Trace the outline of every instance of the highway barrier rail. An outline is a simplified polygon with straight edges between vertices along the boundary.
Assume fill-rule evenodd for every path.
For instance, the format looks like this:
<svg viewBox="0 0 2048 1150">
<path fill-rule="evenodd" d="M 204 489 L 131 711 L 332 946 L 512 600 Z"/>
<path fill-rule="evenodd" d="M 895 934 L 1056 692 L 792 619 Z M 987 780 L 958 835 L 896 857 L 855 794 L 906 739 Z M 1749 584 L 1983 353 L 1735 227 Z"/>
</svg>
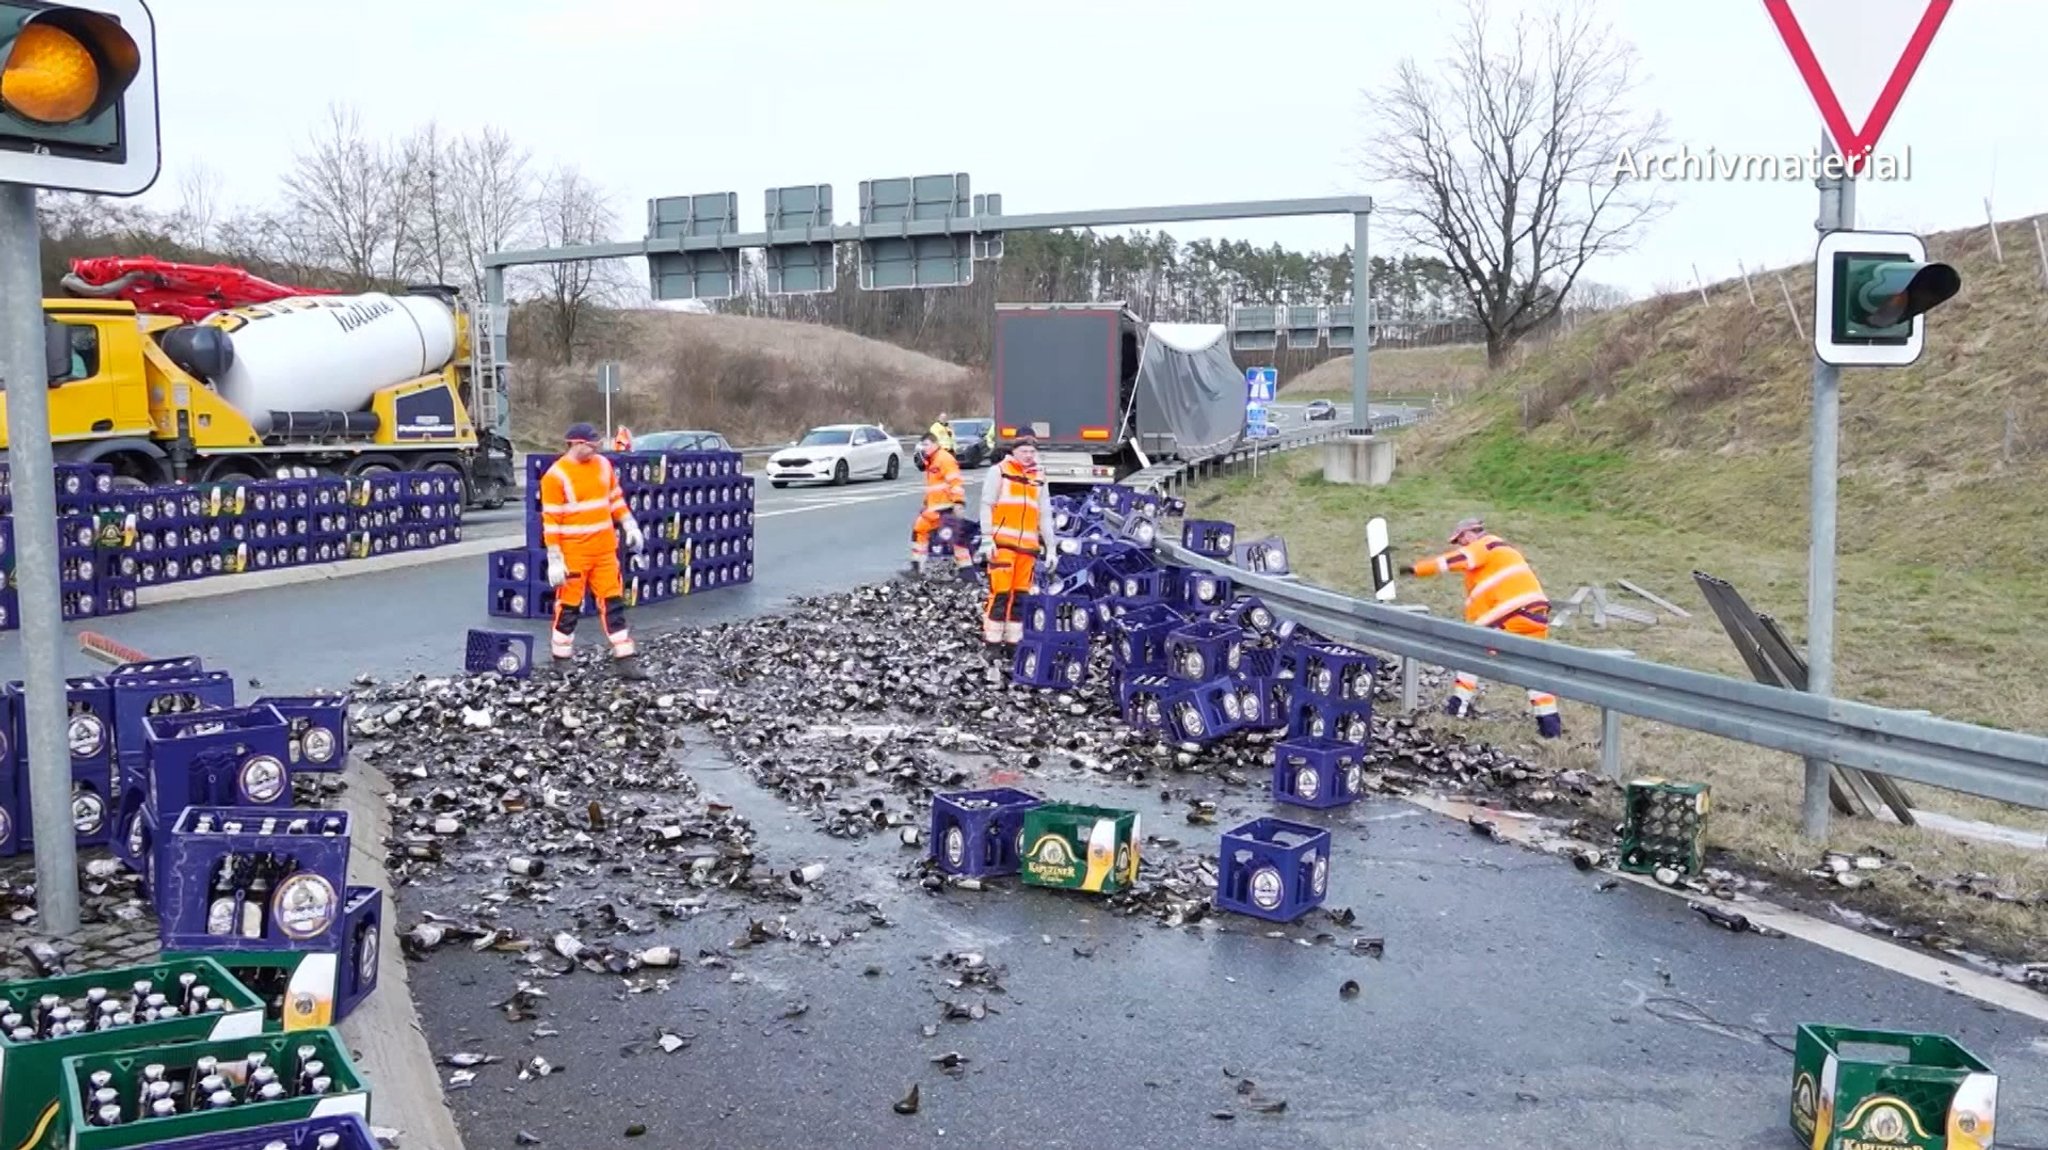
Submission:
<svg viewBox="0 0 2048 1150">
<path fill-rule="evenodd" d="M 1158 549 L 1174 563 L 1225 573 L 1278 612 L 1338 640 L 1578 700 L 1595 706 L 1757 746 L 2036 809 L 2048 809 L 2048 738 L 1785 689 L 1551 641 L 1536 640 L 1363 600 L 1300 582 L 1296 577 L 1258 575 L 1162 541 Z M 1147 472 L 1142 485 L 1154 490 L 1179 487 L 1210 468 L 1177 466 Z M 1340 429 L 1279 437 L 1273 450 L 1292 450 L 1344 435 Z"/>
</svg>

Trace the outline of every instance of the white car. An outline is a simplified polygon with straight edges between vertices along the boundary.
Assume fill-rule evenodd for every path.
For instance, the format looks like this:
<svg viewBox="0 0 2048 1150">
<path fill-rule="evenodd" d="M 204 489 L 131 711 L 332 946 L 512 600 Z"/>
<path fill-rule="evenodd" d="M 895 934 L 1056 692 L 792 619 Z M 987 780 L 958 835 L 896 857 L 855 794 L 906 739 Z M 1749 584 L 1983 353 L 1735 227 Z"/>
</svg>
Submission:
<svg viewBox="0 0 2048 1150">
<path fill-rule="evenodd" d="M 880 426 L 864 424 L 839 424 L 813 428 L 792 445 L 777 452 L 768 460 L 767 471 L 772 487 L 782 488 L 793 482 L 826 481 L 838 486 L 857 478 L 897 479 L 904 465 L 899 443 Z"/>
</svg>

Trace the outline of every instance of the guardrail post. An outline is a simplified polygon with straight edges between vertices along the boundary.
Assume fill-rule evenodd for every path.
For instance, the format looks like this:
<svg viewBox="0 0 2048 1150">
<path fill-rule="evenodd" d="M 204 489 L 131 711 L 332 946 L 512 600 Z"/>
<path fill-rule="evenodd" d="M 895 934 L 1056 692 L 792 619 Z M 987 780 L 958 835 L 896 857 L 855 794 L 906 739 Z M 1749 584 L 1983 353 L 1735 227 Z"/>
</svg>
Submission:
<svg viewBox="0 0 2048 1150">
<path fill-rule="evenodd" d="M 1601 718 L 1601 731 L 1599 743 L 1600 766 L 1603 776 L 1618 783 L 1623 777 L 1621 713 L 1603 706 L 1600 710 Z M 1610 647 L 1601 653 L 1622 657 L 1633 658 L 1633 651 Z"/>
<path fill-rule="evenodd" d="M 1403 656 L 1401 662 L 1401 703 L 1404 713 L 1413 713 L 1419 707 L 1419 667 L 1414 656 Z"/>
</svg>

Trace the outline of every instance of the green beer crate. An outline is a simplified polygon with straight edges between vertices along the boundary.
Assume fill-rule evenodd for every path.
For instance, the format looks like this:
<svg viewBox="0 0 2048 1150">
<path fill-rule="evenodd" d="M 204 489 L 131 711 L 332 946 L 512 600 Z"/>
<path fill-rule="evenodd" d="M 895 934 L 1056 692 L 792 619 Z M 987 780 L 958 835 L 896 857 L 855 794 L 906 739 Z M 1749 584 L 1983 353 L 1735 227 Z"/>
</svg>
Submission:
<svg viewBox="0 0 2048 1150">
<path fill-rule="evenodd" d="M 214 1042 L 197 1042 L 66 1058 L 63 1065 L 65 1141 L 50 1143 L 50 1150 L 122 1150 L 151 1147 L 170 1140 L 345 1114 L 369 1117 L 370 1092 L 353 1065 L 336 1029 L 327 1028 Z M 260 1051 L 291 1093 L 275 1101 L 247 1101 L 219 1110 L 196 1110 L 159 1118 L 134 1118 L 141 1072 L 149 1064 L 163 1065 L 167 1081 L 183 1082 L 200 1058 L 213 1057 L 231 1089 L 239 1091 L 251 1073 L 247 1056 Z M 102 1069 L 111 1072 L 125 1118 L 120 1125 L 103 1127 L 86 1125 L 89 1076 Z M 309 1046 L 331 1080 L 330 1089 L 318 1096 L 296 1094 L 297 1050 Z"/>
<path fill-rule="evenodd" d="M 0 1014 L 18 1013 L 29 1017 L 43 995 L 54 995 L 68 1003 L 82 999 L 94 988 L 105 988 L 111 996 L 126 996 L 134 984 L 146 980 L 161 988 L 177 987 L 180 976 L 189 973 L 227 1004 L 224 1012 L 143 1022 L 64 1037 L 17 1042 L 0 1033 L 0 1150 L 22 1150 L 48 1144 L 60 1119 L 62 1061 L 70 1056 L 131 1049 L 198 1039 L 229 1039 L 260 1034 L 263 1026 L 261 1000 L 209 956 L 178 960 L 166 959 L 138 966 L 0 985 Z"/>
<path fill-rule="evenodd" d="M 1019 872 L 1027 885 L 1105 893 L 1121 891 L 1135 883 L 1139 869 L 1139 817 L 1134 811 L 1072 804 L 1042 804 L 1026 812 L 1022 829 L 1024 851 Z"/>
<path fill-rule="evenodd" d="M 1790 1125 L 1809 1150 L 1983 1150 L 1993 1145 L 1998 1079 L 1988 1066 L 1949 1037 L 1933 1034 L 1802 1025 L 1797 1032 Z"/>
<path fill-rule="evenodd" d="M 1624 871 L 1646 875 L 1666 866 L 1688 875 L 1698 874 L 1704 865 L 1705 836 L 1711 793 L 1707 784 L 1674 782 L 1652 777 L 1633 780 L 1626 787 L 1621 848 L 1618 865 Z"/>
</svg>

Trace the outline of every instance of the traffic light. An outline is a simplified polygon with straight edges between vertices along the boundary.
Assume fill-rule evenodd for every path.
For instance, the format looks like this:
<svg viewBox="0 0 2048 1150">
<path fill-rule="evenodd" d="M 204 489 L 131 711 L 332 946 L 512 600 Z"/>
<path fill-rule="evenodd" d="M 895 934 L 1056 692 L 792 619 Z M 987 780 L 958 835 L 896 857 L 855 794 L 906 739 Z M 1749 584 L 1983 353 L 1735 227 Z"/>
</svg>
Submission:
<svg viewBox="0 0 2048 1150">
<path fill-rule="evenodd" d="M 155 181 L 159 168 L 153 21 L 144 0 L 85 0 L 69 4 L 37 0 L 0 0 L 0 182 L 123 196 L 140 194 Z"/>
<path fill-rule="evenodd" d="M 1814 340 L 1816 355 L 1825 363 L 1847 366 L 1899 366 L 1917 361 L 1923 347 L 1926 313 L 1958 294 L 1962 279 L 1951 265 L 1927 261 L 1924 242 L 1916 235 L 1900 233 L 1837 231 L 1822 237 L 1817 254 Z"/>
</svg>

